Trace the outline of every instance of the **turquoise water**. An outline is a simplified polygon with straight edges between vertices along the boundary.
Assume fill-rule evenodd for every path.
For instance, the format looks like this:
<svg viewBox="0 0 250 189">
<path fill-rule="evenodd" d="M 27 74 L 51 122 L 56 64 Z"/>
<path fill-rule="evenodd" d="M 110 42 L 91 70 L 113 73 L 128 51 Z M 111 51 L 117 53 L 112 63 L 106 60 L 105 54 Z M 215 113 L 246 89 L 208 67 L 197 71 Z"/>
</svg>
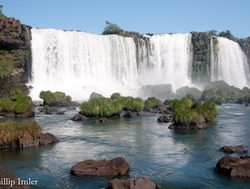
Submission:
<svg viewBox="0 0 250 189">
<path fill-rule="evenodd" d="M 221 146 L 226 145 L 243 145 L 250 149 L 250 108 L 237 105 L 225 105 L 219 107 L 219 114 L 218 121 L 207 128 L 203 130 L 190 132 L 177 132 L 169 129 L 167 124 L 157 123 L 157 116 L 153 116 L 122 121 L 112 120 L 105 124 L 98 124 L 94 122 L 74 122 L 69 120 L 75 112 L 68 112 L 64 115 L 38 115 L 36 118 L 45 132 L 51 132 L 59 138 L 60 142 L 54 145 L 38 148 L 33 148 L 21 150 L 5 151 L 0 151 L 0 163 L 7 166 L 18 176 L 24 179 L 31 178 L 38 181 L 38 186 L 33 188 L 52 189 L 99 189 L 104 188 L 109 180 L 90 178 L 78 178 L 70 175 L 69 172 L 72 166 L 79 161 L 89 159 L 110 159 L 119 156 L 123 156 L 128 161 L 132 168 L 130 176 L 134 177 L 147 176 L 165 188 L 202 189 L 207 188 L 212 189 L 217 188 L 238 189 L 250 188 L 250 181 L 239 179 L 233 179 L 223 176 L 217 175 L 214 171 L 216 163 L 224 154 L 218 151 Z"/>
</svg>

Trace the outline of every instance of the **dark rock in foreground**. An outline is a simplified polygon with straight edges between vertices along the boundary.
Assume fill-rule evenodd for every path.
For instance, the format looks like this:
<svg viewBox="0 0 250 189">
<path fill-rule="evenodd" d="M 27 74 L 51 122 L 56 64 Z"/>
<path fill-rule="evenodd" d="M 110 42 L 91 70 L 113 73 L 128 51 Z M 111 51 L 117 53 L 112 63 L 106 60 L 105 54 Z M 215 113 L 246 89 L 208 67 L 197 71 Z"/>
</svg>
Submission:
<svg viewBox="0 0 250 189">
<path fill-rule="evenodd" d="M 78 176 L 90 176 L 99 177 L 112 178 L 126 175 L 129 171 L 130 167 L 129 165 L 124 158 L 120 157 L 117 157 L 117 158 L 110 160 L 86 160 L 78 163 L 71 168 L 71 174 Z"/>
<path fill-rule="evenodd" d="M 1 166 L 0 167 L 0 176 L 1 180 L 0 189 L 30 189 L 30 186 L 24 185 L 17 185 L 18 181 L 18 178 L 9 170 L 8 169 Z M 13 186 L 12 187 L 10 182 L 9 184 L 8 181 L 12 182 Z M 1 183 L 6 183 L 4 184 Z M 35 186 L 35 183 L 34 184 Z"/>
<path fill-rule="evenodd" d="M 70 119 L 73 121 L 84 121 L 88 119 L 87 117 L 79 113 L 75 115 Z"/>
<path fill-rule="evenodd" d="M 224 147 L 220 148 L 220 151 L 227 153 L 246 153 L 249 151 L 245 149 L 244 146 L 240 145 L 236 146 L 222 146 Z"/>
<path fill-rule="evenodd" d="M 142 177 L 142 178 L 133 179 L 135 178 L 126 179 L 116 179 L 112 180 L 106 188 L 107 189 L 159 189 L 159 187 L 153 182 L 148 178 L 146 177 Z"/>
<path fill-rule="evenodd" d="M 162 122 L 169 123 L 173 121 L 172 115 L 170 114 L 166 114 L 159 116 L 157 120 L 159 121 L 157 122 Z"/>
<path fill-rule="evenodd" d="M 241 177 L 250 178 L 250 157 L 240 158 L 228 156 L 227 156 L 225 157 L 224 157 L 217 162 L 216 168 L 216 172 L 219 174 L 221 174 L 234 177 Z"/>
<path fill-rule="evenodd" d="M 5 143 L 0 145 L 0 150 L 3 149 L 20 148 L 37 147 L 52 144 L 58 142 L 58 140 L 53 134 L 47 133 L 41 133 L 37 136 L 31 136 L 30 134 L 26 134 L 21 138 L 15 141 L 9 142 L 10 143 Z"/>
</svg>

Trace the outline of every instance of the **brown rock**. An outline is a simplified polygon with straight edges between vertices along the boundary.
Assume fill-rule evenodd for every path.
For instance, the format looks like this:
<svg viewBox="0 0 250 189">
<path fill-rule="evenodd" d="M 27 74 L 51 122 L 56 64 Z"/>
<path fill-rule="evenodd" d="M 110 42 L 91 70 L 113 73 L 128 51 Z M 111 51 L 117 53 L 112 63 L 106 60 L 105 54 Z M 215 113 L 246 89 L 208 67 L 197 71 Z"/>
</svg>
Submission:
<svg viewBox="0 0 250 189">
<path fill-rule="evenodd" d="M 222 146 L 224 147 L 220 148 L 220 151 L 227 153 L 246 153 L 248 150 L 245 149 L 244 146 L 240 145 L 236 146 Z"/>
<path fill-rule="evenodd" d="M 39 145 L 41 146 L 43 145 L 47 145 L 52 144 L 58 142 L 58 140 L 53 134 L 49 133 L 41 133 L 38 137 L 39 141 Z"/>
<path fill-rule="evenodd" d="M 116 179 L 112 180 L 106 188 L 107 189 L 158 189 L 158 186 L 147 177 L 143 177 L 141 178 L 133 179 L 135 178 L 126 179 Z"/>
<path fill-rule="evenodd" d="M 220 174 L 223 174 L 228 176 L 237 177 L 243 177 L 250 178 L 250 157 L 242 158 L 233 157 L 229 156 L 225 156 L 227 157 L 224 157 L 217 162 L 216 168 L 216 172 Z"/>
<path fill-rule="evenodd" d="M 125 159 L 121 157 L 117 157 L 117 158 L 110 160 L 86 160 L 78 163 L 71 168 L 71 174 L 78 176 L 92 176 L 99 177 L 112 178 L 126 175 L 128 172 L 130 168 L 129 164 L 127 163 Z"/>
</svg>

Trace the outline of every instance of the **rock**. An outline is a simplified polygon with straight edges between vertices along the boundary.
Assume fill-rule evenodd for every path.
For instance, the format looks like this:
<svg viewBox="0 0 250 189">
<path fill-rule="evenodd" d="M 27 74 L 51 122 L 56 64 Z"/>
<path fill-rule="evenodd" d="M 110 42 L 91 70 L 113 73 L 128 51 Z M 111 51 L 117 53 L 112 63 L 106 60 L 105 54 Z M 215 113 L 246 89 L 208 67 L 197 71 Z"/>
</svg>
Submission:
<svg viewBox="0 0 250 189">
<path fill-rule="evenodd" d="M 112 178 L 126 175 L 129 171 L 130 167 L 129 165 L 124 158 L 120 157 L 117 157 L 117 158 L 110 160 L 86 160 L 78 163 L 71 168 L 71 174 L 78 176 L 92 176 L 99 177 Z"/>
<path fill-rule="evenodd" d="M 0 176 L 1 180 L 0 189 L 29 189 L 32 187 L 25 185 L 17 185 L 18 181 L 18 177 L 17 177 L 8 169 L 4 167 L 0 166 Z M 14 185 L 12 186 L 11 187 L 11 182 Z M 36 181 L 36 184 L 34 183 L 35 186 L 37 183 Z"/>
<path fill-rule="evenodd" d="M 95 120 L 100 123 L 104 123 L 108 122 L 108 119 L 104 117 L 103 118 L 99 118 Z"/>
<path fill-rule="evenodd" d="M 24 148 L 35 147 L 47 145 L 52 144 L 58 142 L 58 140 L 53 134 L 47 133 L 40 133 L 39 135 L 34 137 L 29 134 L 25 134 L 23 137 L 18 140 L 16 144 L 15 143 L 11 143 L 8 148 L 13 148 L 17 147 Z"/>
<path fill-rule="evenodd" d="M 175 124 L 175 123 L 170 125 L 168 128 L 171 129 L 177 129 L 190 130 L 188 129 L 193 130 L 204 129 L 206 126 L 205 120 L 204 122 L 196 123 L 192 123 L 188 125 L 181 125 Z"/>
<path fill-rule="evenodd" d="M 227 153 L 246 153 L 249 151 L 245 149 L 244 146 L 240 145 L 236 146 L 222 146 L 224 147 L 220 148 L 220 151 Z"/>
<path fill-rule="evenodd" d="M 39 142 L 39 144 L 40 146 L 47 145 L 55 143 L 59 141 L 53 134 L 49 133 L 42 133 L 38 136 Z"/>
<path fill-rule="evenodd" d="M 224 157 L 217 162 L 216 168 L 216 172 L 219 174 L 221 174 L 234 177 L 241 177 L 250 178 L 250 157 L 242 158 L 233 157 L 229 156 L 225 156 L 227 157 Z"/>
<path fill-rule="evenodd" d="M 70 119 L 73 121 L 83 121 L 87 120 L 87 117 L 79 113 L 75 115 Z"/>
<path fill-rule="evenodd" d="M 249 103 L 247 103 L 243 106 L 248 107 L 249 107 Z"/>
<path fill-rule="evenodd" d="M 153 116 L 156 114 L 154 112 L 148 111 L 150 112 L 146 111 L 142 111 L 137 114 L 140 116 Z"/>
<path fill-rule="evenodd" d="M 119 115 L 122 119 L 122 117 L 125 118 L 130 118 L 135 117 L 141 114 L 137 112 L 127 111 L 122 111 Z"/>
<path fill-rule="evenodd" d="M 103 96 L 102 95 L 98 93 L 92 92 L 90 96 L 89 101 L 94 100 L 92 99 L 102 98 Z"/>
<path fill-rule="evenodd" d="M 159 121 L 157 122 L 163 122 L 168 123 L 173 121 L 173 118 L 171 114 L 166 114 L 159 116 L 157 120 Z"/>
<path fill-rule="evenodd" d="M 106 188 L 107 189 L 159 189 L 159 187 L 152 181 L 147 177 L 143 177 L 141 178 L 133 179 L 135 178 L 126 179 L 115 179 L 111 180 L 109 184 Z"/>
</svg>

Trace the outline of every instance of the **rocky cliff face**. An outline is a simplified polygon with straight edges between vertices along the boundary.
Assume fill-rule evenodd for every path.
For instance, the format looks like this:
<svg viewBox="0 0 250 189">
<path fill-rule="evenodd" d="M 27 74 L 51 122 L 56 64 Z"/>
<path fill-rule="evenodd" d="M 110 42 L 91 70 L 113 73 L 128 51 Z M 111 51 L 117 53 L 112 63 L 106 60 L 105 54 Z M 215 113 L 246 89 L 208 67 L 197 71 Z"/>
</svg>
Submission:
<svg viewBox="0 0 250 189">
<path fill-rule="evenodd" d="M 0 20 L 0 97 L 8 95 L 10 91 L 16 88 L 20 88 L 25 89 L 25 85 L 31 72 L 31 46 L 30 41 L 31 37 L 30 32 L 30 27 L 22 24 L 17 20 L 13 18 L 9 18 L 1 15 Z"/>
<path fill-rule="evenodd" d="M 207 32 L 192 32 L 192 39 L 193 53 L 192 72 L 192 78 L 193 82 L 199 85 L 201 83 L 206 83 L 210 81 L 210 65 L 211 59 L 210 61 L 211 53 L 210 42 L 212 35 Z"/>
<path fill-rule="evenodd" d="M 249 67 L 250 65 L 250 37 L 249 37 L 245 39 L 240 39 L 239 42 L 240 45 L 245 54 L 246 54 L 248 61 Z"/>
</svg>

